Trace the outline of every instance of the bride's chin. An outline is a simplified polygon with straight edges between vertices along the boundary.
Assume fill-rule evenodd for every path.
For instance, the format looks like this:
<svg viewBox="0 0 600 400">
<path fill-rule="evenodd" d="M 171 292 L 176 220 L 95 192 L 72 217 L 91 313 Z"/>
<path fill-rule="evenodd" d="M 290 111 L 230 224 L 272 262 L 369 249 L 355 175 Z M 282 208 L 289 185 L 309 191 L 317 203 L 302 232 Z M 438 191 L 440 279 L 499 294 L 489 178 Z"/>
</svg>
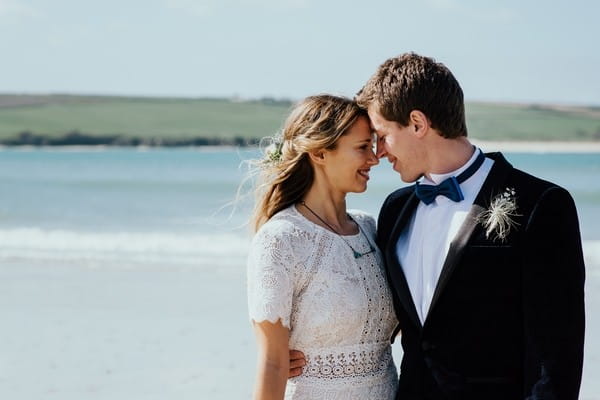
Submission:
<svg viewBox="0 0 600 400">
<path fill-rule="evenodd" d="M 366 182 L 357 186 L 357 191 L 356 189 L 355 193 L 362 193 L 366 191 L 368 187 L 367 183 Z"/>
</svg>

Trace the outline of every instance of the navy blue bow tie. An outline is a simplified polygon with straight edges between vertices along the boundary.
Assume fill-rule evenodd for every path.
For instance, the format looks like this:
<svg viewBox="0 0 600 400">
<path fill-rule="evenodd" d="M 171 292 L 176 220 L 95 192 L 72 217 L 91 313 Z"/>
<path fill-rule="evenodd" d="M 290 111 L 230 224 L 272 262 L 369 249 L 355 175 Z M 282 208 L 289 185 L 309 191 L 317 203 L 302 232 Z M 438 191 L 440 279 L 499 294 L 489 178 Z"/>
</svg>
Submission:
<svg viewBox="0 0 600 400">
<path fill-rule="evenodd" d="M 416 182 L 415 192 L 416 196 L 424 203 L 428 205 L 432 203 L 438 195 L 442 195 L 455 202 L 459 202 L 465 199 L 459 184 L 463 182 L 473 175 L 480 167 L 483 163 L 485 159 L 483 152 L 479 151 L 479 154 L 474 162 L 464 171 L 456 177 L 453 176 L 444 180 L 439 185 L 426 185 Z"/>
</svg>

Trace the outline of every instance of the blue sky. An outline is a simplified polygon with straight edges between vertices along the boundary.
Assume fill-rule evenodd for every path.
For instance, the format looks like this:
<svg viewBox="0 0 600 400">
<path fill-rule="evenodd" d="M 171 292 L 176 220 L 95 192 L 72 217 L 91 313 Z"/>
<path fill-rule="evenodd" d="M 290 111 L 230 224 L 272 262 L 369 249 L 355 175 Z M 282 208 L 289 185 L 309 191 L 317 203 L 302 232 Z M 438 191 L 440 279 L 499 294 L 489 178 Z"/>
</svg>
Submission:
<svg viewBox="0 0 600 400">
<path fill-rule="evenodd" d="M 386 58 L 411 50 L 433 57 L 449 66 L 463 87 L 467 100 L 600 105 L 600 19 L 600 1 L 539 1 L 430 0 L 396 1 L 375 0 L 356 2 L 317 0 L 104 0 L 100 1 L 50 0 L 0 0 L 0 92 L 114 94 L 120 95 L 281 97 L 298 98 L 320 92 L 353 95 Z"/>
</svg>

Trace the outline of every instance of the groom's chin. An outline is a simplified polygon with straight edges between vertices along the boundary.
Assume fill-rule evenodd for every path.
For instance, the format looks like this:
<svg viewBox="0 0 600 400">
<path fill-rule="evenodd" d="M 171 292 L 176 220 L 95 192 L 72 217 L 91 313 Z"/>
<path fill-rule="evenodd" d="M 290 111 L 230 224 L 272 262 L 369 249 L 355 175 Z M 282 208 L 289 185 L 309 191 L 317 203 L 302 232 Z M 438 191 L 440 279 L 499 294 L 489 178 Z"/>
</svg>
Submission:
<svg viewBox="0 0 600 400">
<path fill-rule="evenodd" d="M 422 174 L 417 176 L 412 175 L 408 175 L 404 174 L 400 171 L 398 171 L 394 169 L 400 176 L 400 177 L 403 182 L 408 184 L 412 184 L 419 180 L 423 175 Z"/>
<path fill-rule="evenodd" d="M 414 176 L 408 176 L 402 175 L 402 173 L 398 171 L 397 171 L 400 175 L 400 179 L 402 179 L 402 182 L 407 183 L 410 185 L 411 185 L 420 179 L 424 175 Z"/>
</svg>

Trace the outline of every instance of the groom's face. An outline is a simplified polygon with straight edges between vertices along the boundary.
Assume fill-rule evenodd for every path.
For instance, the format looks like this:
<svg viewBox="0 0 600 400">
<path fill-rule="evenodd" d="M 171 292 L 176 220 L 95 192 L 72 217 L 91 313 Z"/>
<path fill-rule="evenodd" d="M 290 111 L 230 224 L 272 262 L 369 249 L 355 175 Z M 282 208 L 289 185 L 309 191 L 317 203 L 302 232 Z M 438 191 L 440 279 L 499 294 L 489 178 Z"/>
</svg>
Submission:
<svg viewBox="0 0 600 400">
<path fill-rule="evenodd" d="M 395 121 L 386 120 L 379 112 L 375 106 L 371 106 L 368 110 L 371 125 L 377 137 L 377 157 L 380 158 L 386 157 L 392 165 L 393 169 L 401 175 L 401 179 L 405 182 L 414 182 L 422 176 L 421 165 L 418 149 L 419 143 L 414 134 L 414 126 L 411 124 L 405 127 Z"/>
</svg>

